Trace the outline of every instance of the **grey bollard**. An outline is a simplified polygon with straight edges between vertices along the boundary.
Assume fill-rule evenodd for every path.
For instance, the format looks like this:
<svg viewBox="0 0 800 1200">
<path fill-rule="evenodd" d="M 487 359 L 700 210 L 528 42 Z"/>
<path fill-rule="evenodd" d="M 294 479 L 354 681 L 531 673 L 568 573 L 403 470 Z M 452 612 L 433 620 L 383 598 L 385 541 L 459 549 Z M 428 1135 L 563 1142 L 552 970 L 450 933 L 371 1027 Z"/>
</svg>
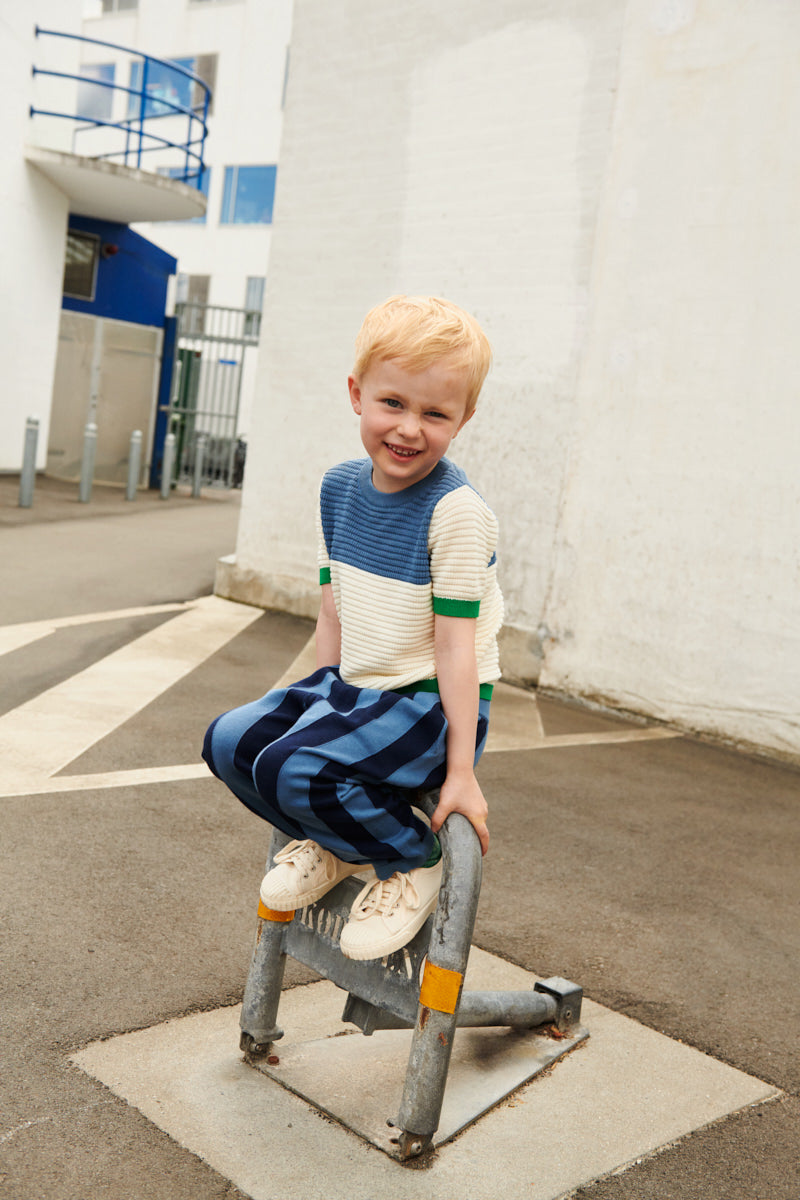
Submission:
<svg viewBox="0 0 800 1200">
<path fill-rule="evenodd" d="M 162 462 L 162 467 L 160 489 L 160 497 L 165 500 L 170 498 L 174 461 L 176 436 L 172 433 L 168 433 L 165 439 Z"/>
<path fill-rule="evenodd" d="M 201 433 L 196 437 L 192 492 L 192 496 L 196 498 L 200 495 L 202 480 L 203 465 L 204 461 L 207 438 L 205 434 Z"/>
<path fill-rule="evenodd" d="M 86 424 L 84 433 L 83 452 L 79 490 L 79 501 L 86 504 L 91 500 L 97 441 L 97 425 L 91 421 Z"/>
<path fill-rule="evenodd" d="M 39 419 L 35 417 L 28 417 L 26 421 L 22 470 L 21 474 L 18 506 L 23 507 L 31 507 L 33 502 L 36 466 L 36 460 L 39 426 Z"/>
<path fill-rule="evenodd" d="M 126 495 L 126 501 L 135 501 L 137 491 L 141 467 L 142 435 L 141 430 L 135 430 L 131 435 L 130 443 Z"/>
</svg>

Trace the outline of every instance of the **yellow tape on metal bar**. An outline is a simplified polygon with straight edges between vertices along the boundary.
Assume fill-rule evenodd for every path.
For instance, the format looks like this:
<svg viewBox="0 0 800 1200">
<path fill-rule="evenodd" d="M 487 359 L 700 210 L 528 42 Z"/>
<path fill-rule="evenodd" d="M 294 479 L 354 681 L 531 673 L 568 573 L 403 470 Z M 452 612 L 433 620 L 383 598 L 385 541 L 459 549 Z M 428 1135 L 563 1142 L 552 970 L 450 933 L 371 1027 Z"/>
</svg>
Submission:
<svg viewBox="0 0 800 1200">
<path fill-rule="evenodd" d="M 419 999 L 420 1004 L 433 1010 L 451 1014 L 455 1013 L 463 978 L 462 973 L 439 967 L 427 960 L 425 966 Z"/>
<path fill-rule="evenodd" d="M 259 899 L 258 912 L 259 918 L 266 920 L 277 922 L 291 922 L 294 916 L 294 911 L 278 911 L 267 908 Z"/>
</svg>

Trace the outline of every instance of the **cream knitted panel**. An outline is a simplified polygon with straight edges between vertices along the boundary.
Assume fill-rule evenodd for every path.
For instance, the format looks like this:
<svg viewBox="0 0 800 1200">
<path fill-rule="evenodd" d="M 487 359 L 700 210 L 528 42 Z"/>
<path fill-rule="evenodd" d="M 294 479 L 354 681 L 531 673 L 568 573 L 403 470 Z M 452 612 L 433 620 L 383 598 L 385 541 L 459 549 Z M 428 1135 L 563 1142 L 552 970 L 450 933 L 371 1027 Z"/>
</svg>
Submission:
<svg viewBox="0 0 800 1200">
<path fill-rule="evenodd" d="M 488 565 L 495 552 L 497 540 L 497 522 L 495 516 L 478 494 L 470 486 L 463 486 L 446 494 L 436 505 L 429 526 L 428 541 L 434 596 L 482 602 L 486 596 Z"/>
</svg>

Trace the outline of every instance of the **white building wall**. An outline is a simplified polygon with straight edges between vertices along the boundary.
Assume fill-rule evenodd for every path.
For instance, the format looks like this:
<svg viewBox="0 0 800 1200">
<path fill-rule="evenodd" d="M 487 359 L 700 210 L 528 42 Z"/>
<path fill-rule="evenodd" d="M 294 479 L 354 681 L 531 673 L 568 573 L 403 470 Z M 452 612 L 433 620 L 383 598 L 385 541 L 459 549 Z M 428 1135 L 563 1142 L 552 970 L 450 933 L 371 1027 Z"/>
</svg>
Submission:
<svg viewBox="0 0 800 1200">
<path fill-rule="evenodd" d="M 3 137 L 0 143 L 0 271 L 4 283 L 0 293 L 0 354 L 3 364 L 3 386 L 0 390 L 0 471 L 18 471 L 21 467 L 26 417 L 40 418 L 37 465 L 41 470 L 45 464 L 62 292 L 68 199 L 24 160 L 26 144 L 41 144 L 56 149 L 70 149 L 70 123 L 38 118 L 31 122 L 28 111 L 35 94 L 38 106 L 46 107 L 53 88 L 46 79 L 32 79 L 31 65 L 48 66 L 57 57 L 61 71 L 78 62 L 76 44 L 54 42 L 34 37 L 34 26 L 80 32 L 81 0 L 37 0 L 24 6 L 3 0 L 0 9 L 0 110 L 3 115 Z"/>
<path fill-rule="evenodd" d="M 519 545 L 552 545 L 567 444 L 591 267 L 593 232 L 610 133 L 623 5 L 574 0 L 539 20 L 525 0 L 486 6 L 477 0 L 458 7 L 408 3 L 400 27 L 391 4 L 364 7 L 354 0 L 333 9 L 308 0 L 297 7 L 268 288 L 254 464 L 249 471 L 236 559 L 243 571 L 287 576 L 290 590 L 303 592 L 313 580 L 313 517 L 317 484 L 326 464 L 360 451 L 356 421 L 347 402 L 346 384 L 355 336 L 366 309 L 395 291 L 444 293 L 477 314 L 494 345 L 496 361 L 477 415 L 454 446 L 454 456 L 503 515 L 503 559 L 516 567 L 504 576 L 509 623 L 522 629 L 528 675 L 536 642 L 529 636 L 530 614 L 543 606 L 550 566 L 547 555 L 517 553 Z M 318 598 L 312 587 L 303 603 L 312 608 Z"/>
<path fill-rule="evenodd" d="M 547 650 L 541 682 L 707 731 L 785 751 L 800 751 L 800 436 L 797 280 L 800 276 L 800 167 L 790 132 L 800 124 L 800 8 L 795 4 L 628 4 L 615 130 L 596 242 L 591 319 L 579 383 L 571 465 L 554 557 L 555 583 L 544 617 L 554 636 Z"/>
<path fill-rule="evenodd" d="M 209 303 L 243 308 L 246 276 L 266 275 L 271 234 L 270 225 L 220 225 L 225 166 L 277 164 L 281 132 L 283 91 L 291 26 L 292 0 L 243 0 L 192 4 L 185 0 L 139 0 L 138 10 L 99 15 L 83 22 L 84 35 L 114 42 L 166 59 L 217 53 L 218 57 L 214 100 L 204 158 L 212 173 L 206 222 L 202 224 L 167 222 L 134 225 L 136 230 L 176 257 L 180 273 L 211 276 Z M 85 47 L 81 53 L 84 63 L 117 62 L 117 82 L 127 86 L 130 58 L 99 47 Z M 152 160 L 168 163 L 168 151 L 161 159 Z"/>
<path fill-rule="evenodd" d="M 318 479 L 329 463 L 361 451 L 345 388 L 354 337 L 365 309 L 394 291 L 439 292 L 473 310 L 494 343 L 496 360 L 477 416 L 456 443 L 455 454 L 498 513 L 501 524 L 500 571 L 508 607 L 504 662 L 507 674 L 665 718 L 697 729 L 791 754 L 800 752 L 797 445 L 794 278 L 799 251 L 797 165 L 784 140 L 800 116 L 795 67 L 800 37 L 800 13 L 794 5 L 742 6 L 681 0 L 504 0 L 489 7 L 480 0 L 406 3 L 399 23 L 395 4 L 297 0 L 257 399 L 236 557 L 219 572 L 221 592 L 310 613 L 315 612 L 314 512 Z"/>
</svg>

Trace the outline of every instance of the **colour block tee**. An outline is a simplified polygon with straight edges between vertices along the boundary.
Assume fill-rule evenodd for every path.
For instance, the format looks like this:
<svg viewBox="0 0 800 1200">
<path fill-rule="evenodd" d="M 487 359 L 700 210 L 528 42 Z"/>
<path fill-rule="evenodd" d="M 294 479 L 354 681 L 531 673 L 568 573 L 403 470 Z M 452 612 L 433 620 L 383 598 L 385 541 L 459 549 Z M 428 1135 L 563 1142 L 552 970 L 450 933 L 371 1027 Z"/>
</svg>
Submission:
<svg viewBox="0 0 800 1200">
<path fill-rule="evenodd" d="M 474 618 L 476 623 L 476 652 L 479 682 L 486 685 L 500 677 L 497 637 L 504 611 L 496 570 L 497 519 L 460 468 L 444 457 L 425 479 L 394 494 L 377 491 L 372 482 L 372 462 L 368 459 L 350 460 L 329 470 L 322 481 L 318 519 L 318 559 L 321 585 L 330 581 L 342 631 L 341 678 L 359 687 L 395 690 L 423 681 L 435 687 L 434 614 Z"/>
</svg>

